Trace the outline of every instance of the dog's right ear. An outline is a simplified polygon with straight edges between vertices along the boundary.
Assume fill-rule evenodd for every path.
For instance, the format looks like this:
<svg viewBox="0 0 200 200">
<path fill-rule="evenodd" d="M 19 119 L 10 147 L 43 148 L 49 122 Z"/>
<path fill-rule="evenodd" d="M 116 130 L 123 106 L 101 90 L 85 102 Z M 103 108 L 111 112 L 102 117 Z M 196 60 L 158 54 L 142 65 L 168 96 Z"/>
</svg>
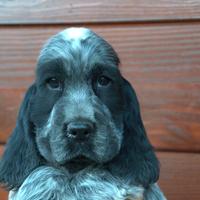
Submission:
<svg viewBox="0 0 200 200">
<path fill-rule="evenodd" d="M 140 112 L 140 106 L 138 101 L 137 96 L 133 88 L 129 82 L 125 79 L 122 80 L 124 85 L 123 89 L 125 101 L 124 120 L 124 135 L 122 145 L 119 154 L 115 157 L 110 165 L 110 169 L 113 173 L 122 178 L 128 181 L 129 180 L 135 182 L 134 184 L 142 185 L 142 186 L 146 187 L 158 181 L 159 175 L 159 163 L 154 151 L 154 150 L 149 141 L 146 132 L 142 119 Z"/>
<path fill-rule="evenodd" d="M 41 161 L 41 159 L 37 151 L 34 135 L 34 127 L 30 120 L 30 103 L 32 99 L 36 92 L 36 88 L 33 84 L 28 90 L 21 105 L 17 120 L 16 126 L 7 144 L 3 155 L 0 161 L 0 183 L 7 187 L 9 190 L 19 188 L 20 186 L 33 169 L 37 167 Z"/>
</svg>

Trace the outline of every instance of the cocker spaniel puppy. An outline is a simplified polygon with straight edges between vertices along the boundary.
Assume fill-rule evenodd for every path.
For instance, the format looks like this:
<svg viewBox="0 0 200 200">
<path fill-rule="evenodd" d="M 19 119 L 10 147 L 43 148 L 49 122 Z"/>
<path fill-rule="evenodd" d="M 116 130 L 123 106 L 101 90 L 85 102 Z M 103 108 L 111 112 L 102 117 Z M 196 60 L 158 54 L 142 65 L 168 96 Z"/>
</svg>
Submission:
<svg viewBox="0 0 200 200">
<path fill-rule="evenodd" d="M 19 112 L 16 127 L 8 142 L 3 156 L 0 163 L 0 182 L 12 191 L 9 199 L 16 200 L 123 200 L 127 199 L 138 200 L 164 200 L 165 198 L 156 183 L 159 176 L 159 164 L 152 147 L 147 137 L 140 113 L 139 104 L 135 93 L 129 82 L 122 77 L 118 67 L 120 62 L 117 54 L 111 46 L 102 38 L 87 28 L 69 28 L 52 37 L 44 46 L 39 55 L 36 72 L 36 80 L 27 91 Z"/>
</svg>

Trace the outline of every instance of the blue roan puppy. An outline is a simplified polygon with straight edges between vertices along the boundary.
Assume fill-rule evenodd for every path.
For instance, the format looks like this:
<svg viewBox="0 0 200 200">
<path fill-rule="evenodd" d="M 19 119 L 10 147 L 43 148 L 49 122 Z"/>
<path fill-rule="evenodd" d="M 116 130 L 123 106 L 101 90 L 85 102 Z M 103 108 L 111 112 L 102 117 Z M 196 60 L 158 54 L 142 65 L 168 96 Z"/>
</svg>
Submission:
<svg viewBox="0 0 200 200">
<path fill-rule="evenodd" d="M 69 28 L 50 38 L 41 50 L 38 60 L 35 80 L 28 90 L 21 105 L 16 126 L 8 142 L 3 156 L 0 163 L 0 182 L 10 190 L 10 199 L 15 200 L 123 200 L 127 199 L 138 200 L 164 200 L 165 198 L 156 183 L 159 176 L 159 164 L 152 147 L 147 137 L 140 113 L 139 104 L 135 93 L 129 82 L 122 77 L 118 67 L 120 62 L 117 54 L 111 46 L 102 38 L 87 28 Z"/>
</svg>

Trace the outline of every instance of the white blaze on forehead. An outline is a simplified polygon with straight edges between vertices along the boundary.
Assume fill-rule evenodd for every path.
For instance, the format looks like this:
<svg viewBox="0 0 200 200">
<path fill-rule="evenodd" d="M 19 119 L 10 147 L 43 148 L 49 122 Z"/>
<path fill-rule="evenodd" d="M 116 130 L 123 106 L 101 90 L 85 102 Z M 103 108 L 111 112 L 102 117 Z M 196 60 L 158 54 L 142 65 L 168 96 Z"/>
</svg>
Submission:
<svg viewBox="0 0 200 200">
<path fill-rule="evenodd" d="M 83 40 L 87 38 L 89 36 L 90 30 L 86 28 L 81 27 L 79 28 L 72 27 L 72 28 L 65 29 L 65 30 L 61 32 L 61 33 L 66 40 Z"/>
</svg>

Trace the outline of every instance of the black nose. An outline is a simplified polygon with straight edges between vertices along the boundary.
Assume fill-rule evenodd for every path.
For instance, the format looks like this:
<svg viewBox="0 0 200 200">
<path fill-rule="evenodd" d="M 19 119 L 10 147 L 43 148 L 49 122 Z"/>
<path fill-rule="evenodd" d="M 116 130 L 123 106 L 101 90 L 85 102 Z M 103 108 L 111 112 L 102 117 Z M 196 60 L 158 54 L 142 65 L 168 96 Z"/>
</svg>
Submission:
<svg viewBox="0 0 200 200">
<path fill-rule="evenodd" d="M 86 139 L 90 136 L 93 131 L 93 124 L 88 122 L 71 122 L 66 125 L 65 123 L 65 128 L 67 135 L 67 137 L 77 139 L 75 140 L 79 140 L 81 141 Z"/>
</svg>

